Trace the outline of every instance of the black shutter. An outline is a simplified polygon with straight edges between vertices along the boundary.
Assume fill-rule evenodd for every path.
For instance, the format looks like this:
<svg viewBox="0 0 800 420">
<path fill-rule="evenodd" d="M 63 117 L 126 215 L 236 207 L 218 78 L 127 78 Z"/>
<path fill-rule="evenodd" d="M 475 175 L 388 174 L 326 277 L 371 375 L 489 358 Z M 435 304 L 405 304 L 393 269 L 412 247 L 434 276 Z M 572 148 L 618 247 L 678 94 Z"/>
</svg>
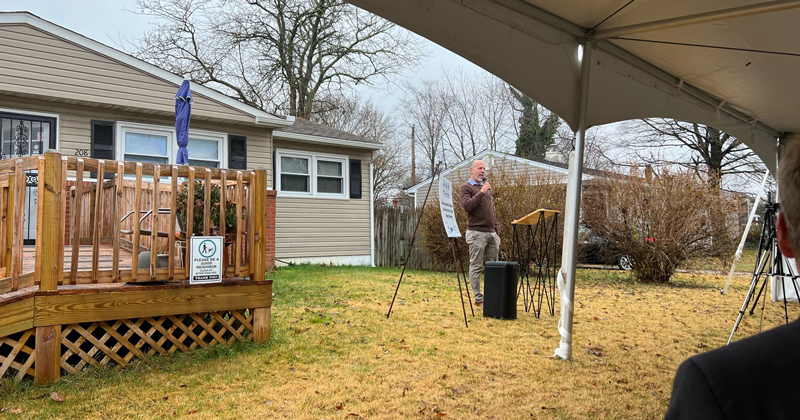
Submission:
<svg viewBox="0 0 800 420">
<path fill-rule="evenodd" d="M 280 176 L 276 172 L 277 165 L 276 160 L 276 153 L 273 149 L 272 156 L 272 189 L 276 191 L 277 191 L 277 178 Z"/>
<path fill-rule="evenodd" d="M 362 179 L 361 160 L 354 159 L 350 159 L 349 164 L 350 165 L 349 174 L 350 198 L 358 199 L 362 199 Z"/>
<path fill-rule="evenodd" d="M 114 121 L 109 121 L 91 120 L 91 157 L 97 159 L 110 160 L 114 160 L 115 156 L 114 149 Z M 104 178 L 107 179 L 114 179 L 113 168 L 110 172 L 106 172 Z M 92 172 L 90 176 L 96 178 L 96 172 Z"/>
<path fill-rule="evenodd" d="M 243 170 L 247 169 L 247 161 L 246 157 L 247 153 L 246 140 L 246 136 L 229 135 L 229 156 L 228 169 L 239 169 Z"/>
</svg>

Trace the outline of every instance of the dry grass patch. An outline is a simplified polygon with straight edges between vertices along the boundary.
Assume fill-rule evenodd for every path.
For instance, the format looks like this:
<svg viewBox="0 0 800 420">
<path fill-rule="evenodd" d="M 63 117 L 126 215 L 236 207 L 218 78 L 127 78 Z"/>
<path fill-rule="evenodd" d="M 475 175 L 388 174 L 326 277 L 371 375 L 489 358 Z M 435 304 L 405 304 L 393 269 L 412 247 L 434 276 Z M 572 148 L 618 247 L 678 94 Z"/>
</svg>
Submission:
<svg viewBox="0 0 800 420">
<path fill-rule="evenodd" d="M 520 309 L 517 321 L 503 321 L 470 316 L 470 327 L 465 329 L 454 274 L 412 271 L 406 275 L 390 320 L 386 314 L 400 270 L 359 268 L 295 267 L 274 272 L 273 339 L 263 347 L 243 342 L 231 348 L 216 347 L 191 354 L 151 358 L 126 371 L 94 370 L 64 378 L 59 385 L 44 387 L 4 382 L 0 390 L 1 418 L 151 418 L 230 419 L 253 418 L 342 419 L 442 418 L 549 419 L 662 418 L 667 407 L 675 368 L 686 357 L 724 344 L 743 300 L 750 279 L 737 277 L 727 297 L 718 293 L 725 277 L 677 275 L 677 284 L 659 285 L 630 284 L 622 271 L 580 270 L 576 298 L 574 360 L 567 362 L 549 359 L 558 342 L 557 317 L 536 318 Z M 767 301 L 764 324 L 767 328 L 783 323 L 783 305 Z M 736 338 L 753 334 L 758 328 L 760 317 L 747 317 Z M 39 396 L 57 392 L 66 402 L 60 403 Z M 796 303 L 790 307 L 792 319 L 799 313 Z"/>
</svg>

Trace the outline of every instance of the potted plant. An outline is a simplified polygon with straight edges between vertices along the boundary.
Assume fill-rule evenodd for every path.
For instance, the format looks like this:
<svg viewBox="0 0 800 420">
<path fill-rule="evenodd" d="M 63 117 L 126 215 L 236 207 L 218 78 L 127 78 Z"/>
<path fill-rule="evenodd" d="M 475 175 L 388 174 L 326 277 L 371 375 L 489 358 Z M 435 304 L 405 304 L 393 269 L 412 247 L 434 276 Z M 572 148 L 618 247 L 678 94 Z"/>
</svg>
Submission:
<svg viewBox="0 0 800 420">
<path fill-rule="evenodd" d="M 231 201 L 226 202 L 225 211 L 225 232 L 219 232 L 220 212 L 220 204 L 221 188 L 217 185 L 212 184 L 210 194 L 210 223 L 211 221 L 210 233 L 217 235 L 224 236 L 235 233 L 237 224 L 236 217 L 236 207 L 235 202 Z M 202 235 L 204 228 L 204 209 L 205 205 L 204 201 L 205 197 L 204 183 L 197 179 L 194 184 L 193 222 L 191 231 L 193 235 Z M 188 199 L 188 183 L 184 183 L 179 190 L 177 194 L 177 208 L 179 226 L 182 232 L 188 232 L 186 220 L 189 206 Z"/>
<path fill-rule="evenodd" d="M 210 194 L 210 235 L 224 236 L 224 251 L 228 251 L 229 247 L 233 244 L 237 226 L 236 205 L 233 201 L 226 202 L 224 218 L 225 224 L 225 232 L 220 232 L 220 199 L 222 190 L 219 185 L 212 184 Z M 191 225 L 192 236 L 204 234 L 205 186 L 203 181 L 195 180 L 194 185 L 193 219 Z M 177 193 L 177 206 L 178 222 L 181 232 L 179 239 L 185 241 L 188 230 L 187 223 L 187 217 L 189 205 L 188 200 L 188 182 L 185 182 Z M 228 265 L 229 258 L 224 255 L 225 265 Z"/>
</svg>

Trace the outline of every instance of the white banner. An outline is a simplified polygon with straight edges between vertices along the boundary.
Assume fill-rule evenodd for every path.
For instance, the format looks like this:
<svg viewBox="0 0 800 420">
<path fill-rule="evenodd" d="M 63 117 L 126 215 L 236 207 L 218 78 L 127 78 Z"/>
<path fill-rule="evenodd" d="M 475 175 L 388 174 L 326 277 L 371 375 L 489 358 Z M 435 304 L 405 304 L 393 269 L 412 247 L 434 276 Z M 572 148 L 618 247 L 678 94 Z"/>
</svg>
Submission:
<svg viewBox="0 0 800 420">
<path fill-rule="evenodd" d="M 439 199 L 442 218 L 445 230 L 449 238 L 457 238 L 462 236 L 458 227 L 454 212 L 452 194 L 452 183 L 444 177 L 440 177 L 439 184 Z"/>
</svg>

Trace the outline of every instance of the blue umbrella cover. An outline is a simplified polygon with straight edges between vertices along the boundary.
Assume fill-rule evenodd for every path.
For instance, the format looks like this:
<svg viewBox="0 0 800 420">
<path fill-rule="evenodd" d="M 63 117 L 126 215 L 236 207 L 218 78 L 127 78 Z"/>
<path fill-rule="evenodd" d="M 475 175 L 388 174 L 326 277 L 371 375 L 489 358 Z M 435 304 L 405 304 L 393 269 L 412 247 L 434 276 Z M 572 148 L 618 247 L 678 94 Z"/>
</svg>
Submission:
<svg viewBox="0 0 800 420">
<path fill-rule="evenodd" d="M 189 80 L 184 80 L 179 89 L 175 97 L 175 115 L 176 119 L 175 126 L 177 137 L 178 150 L 176 164 L 188 164 L 188 152 L 187 148 L 188 140 L 188 132 L 190 123 L 191 109 L 191 105 L 193 101 L 190 90 L 190 84 Z"/>
</svg>

